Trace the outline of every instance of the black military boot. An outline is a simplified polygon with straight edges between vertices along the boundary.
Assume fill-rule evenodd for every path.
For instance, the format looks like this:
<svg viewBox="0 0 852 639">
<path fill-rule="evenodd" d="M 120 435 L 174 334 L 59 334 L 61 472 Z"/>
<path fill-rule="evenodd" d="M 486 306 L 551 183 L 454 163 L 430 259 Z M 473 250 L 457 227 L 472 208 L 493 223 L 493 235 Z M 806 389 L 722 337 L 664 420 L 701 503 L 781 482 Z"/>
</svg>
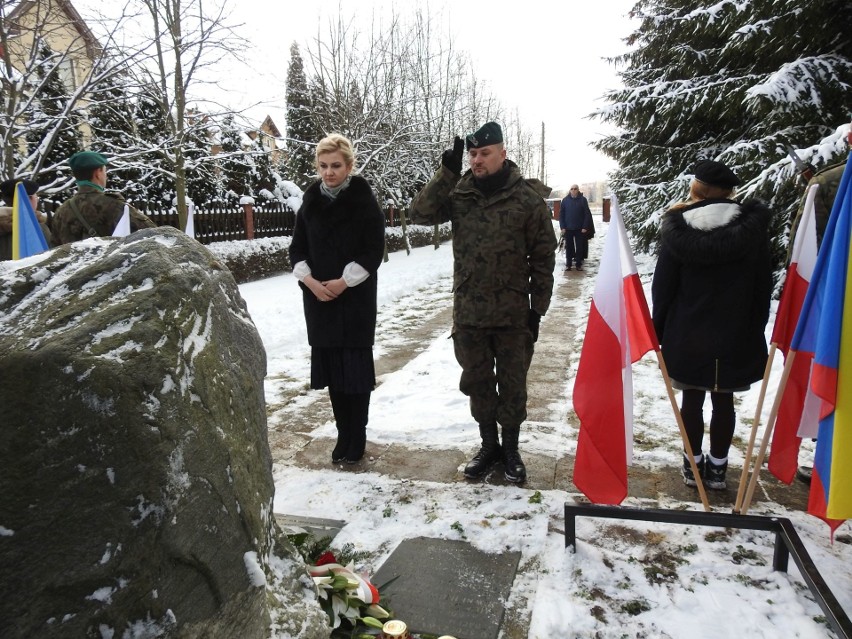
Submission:
<svg viewBox="0 0 852 639">
<path fill-rule="evenodd" d="M 482 446 L 475 456 L 469 461 L 464 470 L 464 477 L 471 479 L 478 478 L 485 474 L 493 464 L 501 458 L 501 449 L 498 437 L 498 431 L 496 423 L 484 425 L 480 424 L 479 428 L 482 441 Z"/>
<path fill-rule="evenodd" d="M 505 478 L 510 482 L 519 484 L 525 482 L 526 478 L 526 469 L 518 451 L 519 427 L 506 427 L 504 426 L 502 430 L 503 450 L 503 458 Z"/>
</svg>

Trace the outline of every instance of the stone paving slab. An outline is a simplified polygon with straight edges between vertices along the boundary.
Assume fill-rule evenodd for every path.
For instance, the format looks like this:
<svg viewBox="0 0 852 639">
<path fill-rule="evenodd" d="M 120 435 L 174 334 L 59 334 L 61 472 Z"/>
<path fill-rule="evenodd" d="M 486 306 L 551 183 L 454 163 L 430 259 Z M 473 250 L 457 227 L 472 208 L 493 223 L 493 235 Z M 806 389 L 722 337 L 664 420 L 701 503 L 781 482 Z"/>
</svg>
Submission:
<svg viewBox="0 0 852 639">
<path fill-rule="evenodd" d="M 503 619 L 504 603 L 509 595 L 521 556 L 520 552 L 493 554 L 481 552 L 467 542 L 420 537 L 402 541 L 376 573 L 373 580 L 381 589 L 383 598 L 393 611 L 395 617 L 406 622 L 410 631 L 418 633 L 448 634 L 459 639 L 497 639 Z"/>
</svg>

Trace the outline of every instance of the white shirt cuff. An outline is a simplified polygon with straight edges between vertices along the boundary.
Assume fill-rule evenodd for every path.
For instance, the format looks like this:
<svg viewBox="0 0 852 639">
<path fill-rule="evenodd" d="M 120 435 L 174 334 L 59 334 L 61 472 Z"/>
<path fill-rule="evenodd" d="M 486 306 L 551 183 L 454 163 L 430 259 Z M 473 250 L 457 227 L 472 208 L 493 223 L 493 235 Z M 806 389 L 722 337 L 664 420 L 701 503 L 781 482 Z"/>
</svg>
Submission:
<svg viewBox="0 0 852 639">
<path fill-rule="evenodd" d="M 360 265 L 353 261 L 345 266 L 342 276 L 348 287 L 356 286 L 366 280 L 369 276 L 369 272 Z"/>
<path fill-rule="evenodd" d="M 293 273 L 297 280 L 302 281 L 304 280 L 304 278 L 311 274 L 311 270 L 305 259 L 296 264 L 293 268 Z"/>
</svg>

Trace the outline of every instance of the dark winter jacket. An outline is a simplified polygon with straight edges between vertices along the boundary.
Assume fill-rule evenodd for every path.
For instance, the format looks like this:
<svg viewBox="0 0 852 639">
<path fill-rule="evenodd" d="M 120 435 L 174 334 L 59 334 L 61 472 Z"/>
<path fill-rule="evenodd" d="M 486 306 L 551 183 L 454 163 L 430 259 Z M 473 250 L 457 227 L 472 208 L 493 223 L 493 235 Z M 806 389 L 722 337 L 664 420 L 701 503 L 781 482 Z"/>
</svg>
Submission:
<svg viewBox="0 0 852 639">
<path fill-rule="evenodd" d="M 581 195 L 575 198 L 569 195 L 562 199 L 560 206 L 559 220 L 560 224 L 560 229 L 567 230 L 576 230 L 587 229 L 586 239 L 590 239 L 594 234 L 594 225 L 587 199 Z"/>
<path fill-rule="evenodd" d="M 126 202 L 120 194 L 111 192 L 103 192 L 93 186 L 82 185 L 74 196 L 60 206 L 56 212 L 52 224 L 53 235 L 57 244 L 63 244 L 93 237 L 89 230 L 94 231 L 94 236 L 107 237 L 111 236 L 123 213 Z M 129 207 L 131 232 L 143 228 L 156 228 L 155 223 L 132 206 Z M 85 222 L 85 226 L 80 220 L 80 216 Z"/>
<path fill-rule="evenodd" d="M 767 358 L 767 349 L 764 331 L 768 318 L 772 286 L 768 236 L 770 212 L 762 202 L 751 200 L 740 203 L 729 200 L 706 200 L 681 209 L 671 210 L 664 215 L 660 231 L 660 253 L 652 284 L 653 321 L 671 378 L 683 384 L 711 390 L 729 390 L 744 387 L 762 378 Z"/>
<path fill-rule="evenodd" d="M 540 315 L 545 315 L 550 303 L 554 279 L 556 241 L 549 209 L 544 199 L 551 190 L 538 180 L 524 178 L 516 165 L 507 160 L 508 172 L 506 182 L 487 195 L 477 188 L 470 170 L 460 177 L 442 166 L 411 204 L 410 219 L 416 224 L 430 224 L 452 220 L 454 271 L 454 324 L 480 328 L 527 328 L 530 307 Z"/>
<path fill-rule="evenodd" d="M 377 271 L 384 258 L 385 218 L 367 181 L 356 175 L 351 178 L 350 185 L 333 201 L 321 193 L 319 181 L 310 186 L 304 194 L 302 205 L 297 213 L 294 231 L 289 251 L 291 264 L 306 261 L 315 279 L 325 281 L 340 278 L 346 265 L 354 261 L 371 275 L 358 285 L 348 288 L 335 300 L 321 303 L 306 286 L 301 283 L 309 343 L 315 347 L 370 347 L 374 343 L 377 309 Z"/>
</svg>

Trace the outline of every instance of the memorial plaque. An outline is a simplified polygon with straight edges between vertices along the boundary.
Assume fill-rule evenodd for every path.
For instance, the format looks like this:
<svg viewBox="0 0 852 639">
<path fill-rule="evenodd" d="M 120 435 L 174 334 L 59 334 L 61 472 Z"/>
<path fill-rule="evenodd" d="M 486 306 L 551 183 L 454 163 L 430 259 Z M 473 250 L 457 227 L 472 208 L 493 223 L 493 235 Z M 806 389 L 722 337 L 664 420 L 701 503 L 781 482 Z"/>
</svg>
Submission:
<svg viewBox="0 0 852 639">
<path fill-rule="evenodd" d="M 275 517 L 279 526 L 285 533 L 289 533 L 296 529 L 302 529 L 306 531 L 317 540 L 320 540 L 327 537 L 333 539 L 347 523 L 344 521 L 303 516 L 282 514 L 275 513 Z"/>
<path fill-rule="evenodd" d="M 381 588 L 382 599 L 392 610 L 395 617 L 404 621 L 411 632 L 453 636 L 459 639 L 497 639 L 503 618 L 505 602 L 508 598 L 521 555 L 520 551 L 498 554 L 483 553 L 466 542 L 426 538 L 403 540 L 374 575 L 373 583 Z"/>
</svg>

